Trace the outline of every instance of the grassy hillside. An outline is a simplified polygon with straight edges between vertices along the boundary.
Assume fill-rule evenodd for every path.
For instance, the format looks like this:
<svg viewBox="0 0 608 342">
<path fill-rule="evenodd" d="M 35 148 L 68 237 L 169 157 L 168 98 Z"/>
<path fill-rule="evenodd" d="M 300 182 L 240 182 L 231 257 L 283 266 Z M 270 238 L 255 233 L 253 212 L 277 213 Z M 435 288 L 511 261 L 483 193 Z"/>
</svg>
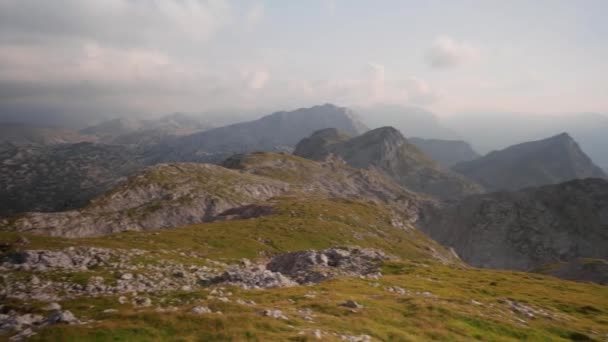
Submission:
<svg viewBox="0 0 608 342">
<path fill-rule="evenodd" d="M 94 246 L 117 250 L 136 249 L 145 251 L 132 261 L 136 266 L 134 273 L 146 273 L 145 265 L 165 262 L 192 265 L 234 264 L 242 258 L 261 261 L 274 254 L 305 249 L 321 249 L 338 245 L 354 245 L 381 249 L 400 259 L 383 264 L 381 278 L 338 278 L 315 285 L 261 290 L 245 290 L 235 287 L 202 286 L 189 290 L 147 294 L 154 304 L 146 309 L 119 303 L 118 296 L 84 297 L 63 300 L 59 303 L 87 323 L 79 325 L 54 325 L 38 330 L 31 340 L 50 341 L 215 341 L 316 340 L 315 335 L 329 341 L 367 335 L 373 340 L 416 341 L 420 340 L 547 341 L 602 341 L 608 339 L 608 287 L 560 280 L 547 276 L 506 271 L 481 270 L 467 267 L 451 258 L 451 254 L 415 229 L 398 224 L 390 210 L 376 204 L 337 199 L 307 199 L 287 197 L 273 199 L 274 214 L 253 219 L 199 224 L 169 230 L 120 233 L 103 237 L 72 239 L 26 236 L 31 241 L 24 247 L 17 233 L 1 232 L 2 253 L 6 256 L 20 249 L 64 249 L 70 246 Z M 36 272 L 40 280 L 61 279 L 83 284 L 96 274 L 114 282 L 121 274 L 102 267 L 80 272 Z M 5 300 L 5 311 L 11 308 L 27 312 L 40 312 L 43 305 L 36 300 Z M 33 272 L 24 270 L 5 274 L 5 281 L 27 281 Z M 286 319 L 261 316 L 260 312 L 266 309 L 281 310 Z M 194 314 L 189 311 L 200 304 L 222 313 Z M 347 300 L 356 300 L 363 308 L 352 309 L 339 305 Z"/>
</svg>

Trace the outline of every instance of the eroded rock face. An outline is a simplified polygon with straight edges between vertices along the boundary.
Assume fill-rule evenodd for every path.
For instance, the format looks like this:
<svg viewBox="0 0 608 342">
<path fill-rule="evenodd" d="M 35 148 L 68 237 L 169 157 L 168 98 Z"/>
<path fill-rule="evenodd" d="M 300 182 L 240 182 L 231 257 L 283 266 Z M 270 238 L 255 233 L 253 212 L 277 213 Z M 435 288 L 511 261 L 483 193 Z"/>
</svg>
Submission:
<svg viewBox="0 0 608 342">
<path fill-rule="evenodd" d="M 512 192 L 500 192 L 470 197 L 460 202 L 426 214 L 419 227 L 437 241 L 454 249 L 464 262 L 479 267 L 522 270 L 527 271 L 536 270 L 544 265 L 570 261 L 582 258 L 608 259 L 608 181 L 601 179 L 586 179 Z M 588 274 L 583 278 L 592 279 Z M 563 273 L 556 272 L 557 277 Z"/>
</svg>

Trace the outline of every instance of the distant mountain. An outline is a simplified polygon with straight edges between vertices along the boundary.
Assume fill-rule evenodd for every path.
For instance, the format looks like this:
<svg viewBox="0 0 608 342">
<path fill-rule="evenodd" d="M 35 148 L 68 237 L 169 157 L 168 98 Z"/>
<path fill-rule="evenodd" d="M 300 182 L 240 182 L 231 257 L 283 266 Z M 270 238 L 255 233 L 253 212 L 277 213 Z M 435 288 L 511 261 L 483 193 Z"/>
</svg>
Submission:
<svg viewBox="0 0 608 342">
<path fill-rule="evenodd" d="M 456 140 L 460 139 L 458 134 L 443 124 L 435 114 L 424 109 L 415 107 L 408 107 L 393 105 L 378 105 L 376 106 L 356 108 L 357 112 L 359 112 L 364 121 L 369 127 L 374 128 L 389 126 L 395 127 L 407 137 L 417 137 L 439 139 Z"/>
<path fill-rule="evenodd" d="M 531 141 L 558 134 L 562 132 L 567 132 L 579 143 L 581 147 L 594 161 L 598 165 L 608 171 L 608 155 L 605 151 L 608 141 L 608 114 L 592 113 L 576 113 L 560 115 L 538 115 L 526 113 L 479 113 L 477 114 L 459 114 L 441 119 L 443 123 L 455 131 L 466 140 L 470 142 L 477 151 L 484 154 L 494 150 L 504 149 L 508 146 L 524 141 Z"/>
<path fill-rule="evenodd" d="M 470 144 L 461 140 L 452 140 L 426 139 L 414 137 L 412 138 L 408 138 L 408 141 L 419 148 L 423 152 L 442 165 L 448 167 L 450 167 L 458 163 L 472 160 L 481 157 L 478 153 L 474 151 Z"/>
<path fill-rule="evenodd" d="M 18 145 L 5 143 L 0 145 L 0 212 L 0 216 L 4 216 L 27 211 L 53 211 L 70 209 L 82 206 L 90 199 L 109 189 L 126 177 L 141 169 L 143 165 L 135 151 L 124 146 L 107 145 L 88 143 L 49 145 Z"/>
<path fill-rule="evenodd" d="M 308 108 L 304 108 L 289 112 L 278 112 L 263 117 L 257 120 L 229 125 L 182 137 L 157 149 L 152 153 L 161 161 L 191 161 L 220 162 L 227 157 L 233 154 L 262 150 L 263 151 L 279 151 L 290 150 L 302 139 L 317 130 L 329 127 L 335 127 L 348 134 L 357 135 L 367 130 L 352 111 L 346 108 L 328 104 Z"/>
<path fill-rule="evenodd" d="M 490 190 L 515 190 L 527 187 L 558 183 L 574 179 L 593 177 L 606 177 L 605 173 L 593 163 L 591 159 L 582 151 L 577 144 L 567 133 L 563 133 L 546 139 L 515 145 L 500 151 L 494 151 L 483 157 L 472 161 L 460 163 L 454 166 L 453 170 L 457 171 L 481 184 Z"/>
<path fill-rule="evenodd" d="M 178 136 L 186 135 L 211 128 L 202 118 L 180 113 L 175 113 L 156 119 L 141 119 L 119 118 L 106 121 L 100 123 L 81 130 L 80 132 L 84 134 L 97 137 L 102 142 L 112 144 L 139 145 L 143 146 L 160 143 Z"/>
<path fill-rule="evenodd" d="M 499 192 L 472 196 L 461 201 L 425 215 L 425 223 L 420 225 L 421 229 L 429 234 L 432 238 L 446 246 L 453 247 L 461 258 L 469 264 L 479 267 L 524 270 L 529 271 L 549 265 L 554 267 L 543 269 L 544 273 L 567 276 L 578 274 L 582 277 L 590 277 L 577 259 L 582 258 L 608 259 L 608 181 L 603 179 L 586 179 L 512 192 Z M 600 263 L 598 270 L 602 267 L 606 273 L 606 263 Z"/>
<path fill-rule="evenodd" d="M 408 142 L 399 131 L 391 127 L 382 127 L 349 139 L 344 135 L 340 135 L 338 130 L 324 130 L 315 133 L 309 138 L 303 140 L 296 147 L 294 154 L 303 157 L 317 160 L 321 160 L 331 154 L 339 156 L 352 166 L 358 168 L 365 168 L 372 167 L 387 175 L 410 190 L 427 194 L 444 199 L 454 199 L 473 194 L 480 193 L 484 190 L 478 185 L 459 175 L 441 167 L 425 155 L 416 147 Z"/>
<path fill-rule="evenodd" d="M 71 129 L 58 127 L 19 123 L 0 123 L 0 142 L 7 142 L 15 144 L 60 144 L 67 143 L 88 142 L 97 141 L 96 137 L 89 135 L 83 134 Z"/>
</svg>

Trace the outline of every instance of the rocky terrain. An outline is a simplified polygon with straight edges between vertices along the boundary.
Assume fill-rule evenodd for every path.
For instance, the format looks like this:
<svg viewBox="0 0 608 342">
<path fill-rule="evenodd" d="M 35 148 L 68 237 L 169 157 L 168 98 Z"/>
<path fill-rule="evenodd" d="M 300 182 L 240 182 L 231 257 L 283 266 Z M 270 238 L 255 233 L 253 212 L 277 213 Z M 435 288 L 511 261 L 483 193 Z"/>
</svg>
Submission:
<svg viewBox="0 0 608 342">
<path fill-rule="evenodd" d="M 308 108 L 304 108 L 289 112 L 277 112 L 263 117 L 255 121 L 245 122 L 217 128 L 183 137 L 154 149 L 151 154 L 156 156 L 156 160 L 188 162 L 220 162 L 232 154 L 256 151 L 290 151 L 301 140 L 317 130 L 329 127 L 335 127 L 349 134 L 357 135 L 367 130 L 351 110 L 327 104 Z"/>
<path fill-rule="evenodd" d="M 472 196 L 458 203 L 444 206 L 441 210 L 428 212 L 419 226 L 435 240 L 454 249 L 465 262 L 477 267 L 522 270 L 531 271 L 554 263 L 557 268 L 547 269 L 554 275 L 563 275 L 572 278 L 581 267 L 574 265 L 579 258 L 608 259 L 608 250 L 606 246 L 608 239 L 608 181 L 601 179 L 585 179 L 572 181 L 560 184 L 527 189 L 515 192 L 501 192 Z M 597 275 L 602 279 L 600 265 Z M 580 279 L 592 279 L 588 274 Z"/>
<path fill-rule="evenodd" d="M 474 151 L 470 144 L 461 140 L 450 140 L 430 139 L 418 138 L 414 137 L 408 139 L 409 142 L 419 148 L 421 151 L 440 164 L 445 167 L 450 167 L 461 162 L 471 161 L 480 157 L 478 153 Z"/>
<path fill-rule="evenodd" d="M 283 153 L 258 153 L 236 155 L 219 165 L 181 163 L 152 166 L 77 210 L 53 213 L 31 213 L 4 220 L 0 232 L 0 339 L 25 340 L 244 340 L 317 340 L 340 341 L 413 340 L 469 340 L 481 335 L 488 339 L 599 340 L 607 338 L 608 293 L 605 286 L 564 281 L 538 274 L 473 269 L 463 263 L 455 254 L 416 229 L 441 204 L 428 197 L 408 191 L 376 169 L 356 169 L 332 155 L 318 162 Z M 562 195 L 576 199 L 596 187 L 591 186 Z M 601 204 L 605 195 L 600 191 L 586 203 Z M 555 266 L 540 273 L 565 272 L 563 267 Z"/>
<path fill-rule="evenodd" d="M 319 196 L 364 199 L 386 204 L 393 208 L 404 226 L 416 221 L 419 210 L 424 205 L 430 205 L 434 201 L 414 194 L 402 188 L 377 172 L 353 169 L 340 160 L 330 160 L 319 163 L 285 154 L 256 153 L 232 157 L 225 164 L 233 170 L 218 165 L 186 163 L 158 165 L 150 168 L 116 188 L 94 199 L 84 208 L 69 211 L 52 213 L 31 213 L 0 221 L 1 228 L 29 233 L 71 237 L 96 236 L 130 230 L 144 230 L 175 227 L 194 223 L 266 215 L 272 212 L 272 205 L 258 206 L 273 197 L 290 195 Z"/>
<path fill-rule="evenodd" d="M 358 168 L 373 168 L 393 179 L 398 183 L 413 191 L 427 194 L 442 199 L 457 199 L 469 195 L 483 192 L 483 188 L 468 179 L 441 167 L 425 155 L 416 147 L 408 142 L 399 131 L 391 127 L 383 127 L 349 139 L 335 130 L 324 130 L 316 132 L 310 137 L 301 141 L 296 147 L 293 154 L 306 158 L 321 160 L 330 155 L 334 155 L 344 159 L 350 166 Z"/>
<path fill-rule="evenodd" d="M 481 184 L 490 190 L 515 190 L 527 187 L 554 184 L 571 180 L 592 177 L 606 177 L 605 173 L 582 151 L 577 144 L 567 133 L 563 133 L 543 140 L 524 143 L 512 146 L 500 151 L 494 151 L 483 157 L 472 161 L 460 163 L 454 166 L 453 170 L 457 171 Z"/>
<path fill-rule="evenodd" d="M 83 206 L 92 198 L 108 190 L 143 167 L 143 163 L 134 150 L 121 146 L 89 143 L 47 145 L 18 145 L 6 143 L 0 145 L 0 213 L 0 217 L 27 211 L 56 211 L 77 208 Z"/>
</svg>

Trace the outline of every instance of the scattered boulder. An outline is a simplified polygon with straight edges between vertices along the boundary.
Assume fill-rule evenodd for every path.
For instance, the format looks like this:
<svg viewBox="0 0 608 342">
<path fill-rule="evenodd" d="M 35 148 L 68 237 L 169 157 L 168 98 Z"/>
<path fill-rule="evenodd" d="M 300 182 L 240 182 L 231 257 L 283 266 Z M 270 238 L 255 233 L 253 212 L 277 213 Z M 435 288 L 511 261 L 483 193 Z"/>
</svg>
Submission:
<svg viewBox="0 0 608 342">
<path fill-rule="evenodd" d="M 260 312 L 261 315 L 267 317 L 271 317 L 273 318 L 287 320 L 288 318 L 289 317 L 285 316 L 281 310 L 280 310 L 267 309 Z"/>
<path fill-rule="evenodd" d="M 213 280 L 213 282 L 239 286 L 246 289 L 273 288 L 294 286 L 299 284 L 278 272 L 274 272 L 261 268 L 246 269 L 237 267 L 231 267 L 218 277 Z"/>
<path fill-rule="evenodd" d="M 319 251 L 314 250 L 293 252 L 279 255 L 272 258 L 267 267 L 270 271 L 279 272 L 290 277 L 300 284 L 304 284 L 317 283 L 326 279 L 339 275 L 356 276 L 377 274 L 380 266 L 383 261 L 389 260 L 394 258 L 379 250 L 353 247 L 333 247 L 328 249 Z"/>
<path fill-rule="evenodd" d="M 364 306 L 360 304 L 353 300 L 348 300 L 344 302 L 339 305 L 341 306 L 353 309 L 362 309 L 363 307 Z"/>
<path fill-rule="evenodd" d="M 78 319 L 69 311 L 65 310 L 66 311 L 56 311 L 49 316 L 48 321 L 55 324 L 59 323 L 70 324 L 76 324 L 80 323 Z"/>
<path fill-rule="evenodd" d="M 138 307 L 150 307 L 152 304 L 152 302 L 150 298 L 146 297 L 135 297 L 132 304 Z"/>
</svg>

